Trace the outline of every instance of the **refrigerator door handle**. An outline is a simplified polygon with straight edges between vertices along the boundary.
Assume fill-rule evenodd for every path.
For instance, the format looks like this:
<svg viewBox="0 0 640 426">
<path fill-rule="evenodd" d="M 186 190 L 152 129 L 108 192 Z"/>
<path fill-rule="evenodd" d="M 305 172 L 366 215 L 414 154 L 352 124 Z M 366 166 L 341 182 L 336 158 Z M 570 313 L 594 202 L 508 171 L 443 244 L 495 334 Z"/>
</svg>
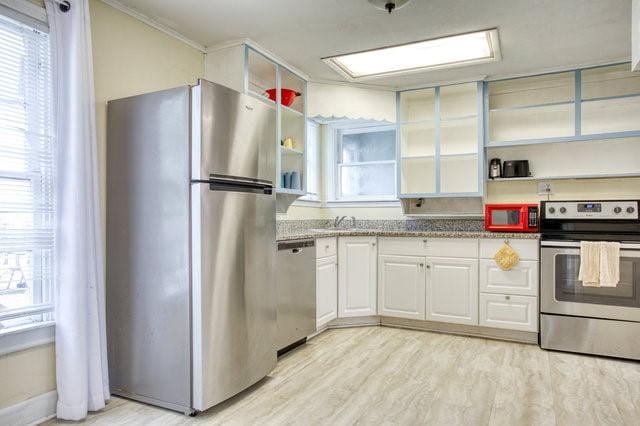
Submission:
<svg viewBox="0 0 640 426">
<path fill-rule="evenodd" d="M 273 183 L 265 180 L 247 178 L 231 176 L 215 175 L 211 174 L 208 181 L 203 182 L 209 184 L 210 190 L 217 191 L 247 192 L 271 195 L 273 192 Z"/>
</svg>

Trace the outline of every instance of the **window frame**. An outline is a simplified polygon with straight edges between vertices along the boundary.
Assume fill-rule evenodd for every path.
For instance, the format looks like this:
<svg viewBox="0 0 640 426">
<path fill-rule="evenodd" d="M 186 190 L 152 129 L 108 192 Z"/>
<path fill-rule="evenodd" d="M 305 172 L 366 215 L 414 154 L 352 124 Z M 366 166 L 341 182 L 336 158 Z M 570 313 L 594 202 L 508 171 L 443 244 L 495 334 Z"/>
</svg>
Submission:
<svg viewBox="0 0 640 426">
<path fill-rule="evenodd" d="M 55 294 L 53 250 L 52 245 L 50 257 L 39 253 L 34 254 L 34 264 L 45 261 L 51 262 L 50 267 L 50 300 L 43 302 L 40 295 L 36 296 L 31 305 L 14 308 L 0 312 L 0 321 L 24 317 L 31 317 L 40 316 L 40 321 L 12 326 L 0 329 L 0 355 L 3 355 L 50 343 L 55 340 L 54 301 Z M 27 27 L 32 31 L 49 35 L 49 31 L 44 8 L 25 2 L 26 4 L 16 3 L 14 9 L 7 5 L 0 5 L 0 16 L 12 20 Z M 38 193 L 42 186 L 42 178 L 49 177 L 55 180 L 55 164 L 51 164 L 52 170 L 51 175 L 31 171 L 19 172 L 2 171 L 2 177 L 31 183 L 34 192 Z M 52 109 L 48 112 L 49 126 L 46 131 L 51 139 L 52 161 L 55 161 L 54 116 Z M 53 108 L 53 75 L 52 70 L 49 75 L 50 102 L 49 106 Z M 55 211 L 52 206 L 52 214 L 50 226 L 55 227 Z M 52 56 L 50 51 L 48 67 L 53 68 Z M 42 286 L 44 282 L 40 281 L 33 288 Z M 43 217 L 33 219 L 41 222 Z M 45 198 L 38 198 L 37 202 L 41 202 Z M 52 42 L 49 38 L 49 48 Z M 55 199 L 51 201 L 55 204 Z"/>
<path fill-rule="evenodd" d="M 368 133 L 388 131 L 392 130 L 397 133 L 396 125 L 393 123 L 370 123 L 348 124 L 335 127 L 334 140 L 332 149 L 334 157 L 332 162 L 333 186 L 333 196 L 330 201 L 337 203 L 361 203 L 384 202 L 394 202 L 398 201 L 397 192 L 397 173 L 398 169 L 397 158 L 397 152 L 398 148 L 394 138 L 395 152 L 392 160 L 369 161 L 353 163 L 341 163 L 341 153 L 342 139 L 344 135 Z M 341 181 L 341 176 L 342 168 L 349 165 L 354 166 L 381 165 L 384 164 L 393 164 L 394 193 L 389 195 L 359 196 L 345 196 L 342 194 Z"/>
<path fill-rule="evenodd" d="M 296 202 L 321 203 L 322 185 L 322 131 L 321 124 L 311 118 L 307 118 L 305 125 L 307 126 L 306 139 L 305 154 L 306 192 L 304 196 L 299 198 Z M 317 193 L 310 193 L 309 188 L 312 174 L 310 164 L 314 154 L 316 155 L 315 162 L 316 167 L 314 171 L 317 181 Z M 310 135 L 309 126 L 316 128 L 317 134 L 317 152 L 313 153 L 311 151 L 309 142 L 310 140 Z"/>
</svg>

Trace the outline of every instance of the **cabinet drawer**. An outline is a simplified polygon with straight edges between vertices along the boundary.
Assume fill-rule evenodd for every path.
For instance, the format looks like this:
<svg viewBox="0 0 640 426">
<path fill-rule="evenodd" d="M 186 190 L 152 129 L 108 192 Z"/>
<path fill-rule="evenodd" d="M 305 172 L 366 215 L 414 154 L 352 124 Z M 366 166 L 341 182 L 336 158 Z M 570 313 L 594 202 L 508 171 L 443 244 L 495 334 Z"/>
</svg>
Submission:
<svg viewBox="0 0 640 426">
<path fill-rule="evenodd" d="M 378 253 L 381 255 L 396 255 L 419 256 L 426 256 L 427 238 L 399 237 L 401 238 L 388 237 L 379 238 L 379 244 Z"/>
<path fill-rule="evenodd" d="M 504 271 L 496 264 L 494 260 L 480 259 L 480 292 L 489 293 L 534 296 L 538 296 L 538 261 L 521 261 L 509 271 Z"/>
<path fill-rule="evenodd" d="M 454 238 L 431 238 L 427 240 L 427 256 L 433 257 L 478 258 L 478 239 Z"/>
<path fill-rule="evenodd" d="M 538 332 L 538 299 L 535 297 L 480 293 L 479 322 L 480 326 L 526 331 Z"/>
<path fill-rule="evenodd" d="M 536 239 L 508 239 L 509 243 L 511 246 L 518 254 L 522 260 L 539 260 L 539 241 Z M 480 239 L 480 258 L 487 259 L 493 259 L 494 255 L 501 247 L 505 241 L 505 239 Z"/>
<path fill-rule="evenodd" d="M 327 238 L 322 238 L 316 239 L 316 257 L 317 259 L 325 257 L 337 255 L 337 237 L 329 237 Z"/>
</svg>

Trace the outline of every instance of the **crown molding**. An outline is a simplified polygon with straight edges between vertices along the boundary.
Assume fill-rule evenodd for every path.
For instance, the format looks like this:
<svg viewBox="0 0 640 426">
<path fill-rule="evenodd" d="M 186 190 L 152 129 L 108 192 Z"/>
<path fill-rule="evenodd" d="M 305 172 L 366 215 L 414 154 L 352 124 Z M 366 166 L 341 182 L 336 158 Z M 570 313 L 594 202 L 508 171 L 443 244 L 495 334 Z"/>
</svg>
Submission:
<svg viewBox="0 0 640 426">
<path fill-rule="evenodd" d="M 165 25 L 158 22 L 142 13 L 135 10 L 123 4 L 117 0 L 100 0 L 104 3 L 138 20 L 172 37 L 205 54 L 207 50 L 205 46 L 185 36 L 173 29 Z"/>
</svg>

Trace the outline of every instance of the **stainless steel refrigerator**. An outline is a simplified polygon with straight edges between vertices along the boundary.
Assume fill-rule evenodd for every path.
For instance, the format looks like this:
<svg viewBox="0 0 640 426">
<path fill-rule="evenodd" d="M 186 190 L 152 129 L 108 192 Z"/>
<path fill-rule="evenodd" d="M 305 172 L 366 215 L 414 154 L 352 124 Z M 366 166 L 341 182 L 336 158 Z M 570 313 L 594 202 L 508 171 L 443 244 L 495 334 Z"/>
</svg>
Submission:
<svg viewBox="0 0 640 426">
<path fill-rule="evenodd" d="M 109 376 L 112 393 L 184 412 L 202 411 L 227 399 L 263 379 L 276 365 L 275 206 L 276 113 L 273 105 L 201 79 L 198 84 L 110 101 L 108 105 L 107 164 L 107 273 L 106 297 Z"/>
</svg>

